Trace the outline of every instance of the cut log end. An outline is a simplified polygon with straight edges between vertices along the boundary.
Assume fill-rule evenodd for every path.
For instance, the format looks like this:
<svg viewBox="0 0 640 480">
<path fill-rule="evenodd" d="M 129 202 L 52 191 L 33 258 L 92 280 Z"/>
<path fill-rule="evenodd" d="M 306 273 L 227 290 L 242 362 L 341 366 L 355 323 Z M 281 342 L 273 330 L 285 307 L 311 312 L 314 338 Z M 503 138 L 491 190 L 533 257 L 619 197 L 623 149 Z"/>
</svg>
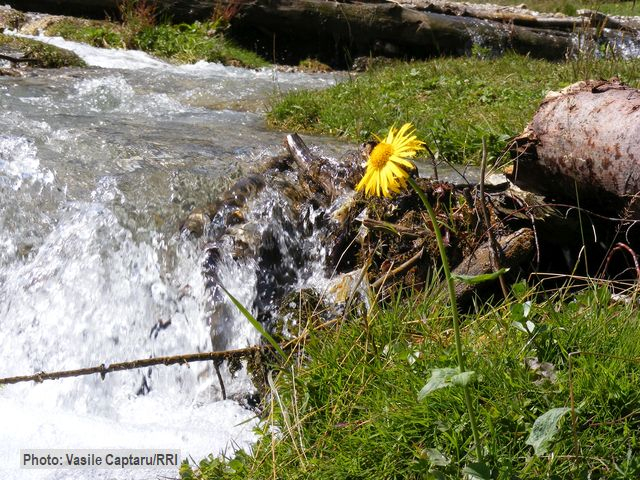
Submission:
<svg viewBox="0 0 640 480">
<path fill-rule="evenodd" d="M 608 214 L 619 214 L 629 206 L 640 190 L 640 91 L 622 84 L 616 78 L 609 81 L 592 81 L 576 83 L 559 92 L 550 93 L 542 103 L 532 121 L 521 135 L 515 139 L 510 148 L 514 161 L 513 168 L 506 173 L 514 183 L 522 188 L 542 194 L 559 201 L 565 201 Z M 634 219 L 640 212 L 633 211 Z"/>
</svg>

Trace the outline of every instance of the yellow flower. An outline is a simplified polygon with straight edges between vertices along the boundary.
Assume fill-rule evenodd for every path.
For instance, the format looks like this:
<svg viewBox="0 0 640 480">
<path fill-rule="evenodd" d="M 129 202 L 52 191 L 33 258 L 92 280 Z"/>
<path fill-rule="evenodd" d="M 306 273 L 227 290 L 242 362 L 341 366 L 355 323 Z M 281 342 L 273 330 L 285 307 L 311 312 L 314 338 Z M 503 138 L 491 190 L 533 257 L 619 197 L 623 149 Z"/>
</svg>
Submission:
<svg viewBox="0 0 640 480">
<path fill-rule="evenodd" d="M 424 143 L 415 137 L 413 126 L 409 123 L 405 123 L 398 131 L 392 125 L 385 140 L 375 137 L 379 142 L 370 153 L 365 174 L 356 187 L 357 191 L 364 190 L 366 195 L 371 195 L 390 197 L 392 192 L 399 193 L 401 189 L 406 188 L 406 179 L 409 175 L 408 171 L 414 168 L 414 164 L 406 159 L 415 157 L 417 152 L 425 149 Z"/>
</svg>

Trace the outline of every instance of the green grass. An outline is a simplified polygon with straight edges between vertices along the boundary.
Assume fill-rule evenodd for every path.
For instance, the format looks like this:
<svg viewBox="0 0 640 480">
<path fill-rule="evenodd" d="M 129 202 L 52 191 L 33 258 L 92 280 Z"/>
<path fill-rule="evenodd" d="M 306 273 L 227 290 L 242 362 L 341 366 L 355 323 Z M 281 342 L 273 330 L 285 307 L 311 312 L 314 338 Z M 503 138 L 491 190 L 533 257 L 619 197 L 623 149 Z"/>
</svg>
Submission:
<svg viewBox="0 0 640 480">
<path fill-rule="evenodd" d="M 103 21 L 90 21 L 75 19 L 64 19 L 48 27 L 47 34 L 104 48 L 127 48 L 141 50 L 156 56 L 180 63 L 194 63 L 200 60 L 224 63 L 222 64 L 255 68 L 269 65 L 266 61 L 254 53 L 239 47 L 227 39 L 219 32 L 215 33 L 215 25 L 210 22 L 196 22 L 189 24 L 130 25 Z"/>
<path fill-rule="evenodd" d="M 126 38 L 124 30 L 120 25 L 113 23 L 101 21 L 90 21 L 78 19 L 66 18 L 47 26 L 46 34 L 52 36 L 60 36 L 68 40 L 80 42 L 88 44 L 92 46 L 103 48 L 126 48 Z"/>
<path fill-rule="evenodd" d="M 588 9 L 600 11 L 604 13 L 612 15 L 635 16 L 640 15 L 640 6 L 633 1 L 624 1 L 602 2 L 590 0 L 533 0 L 525 2 L 517 0 L 491 0 L 489 1 L 473 1 L 470 3 L 489 3 L 501 5 L 520 5 L 525 4 L 527 8 L 541 12 L 562 13 L 568 15 L 575 15 L 578 9 Z"/>
<path fill-rule="evenodd" d="M 335 329 L 316 332 L 305 346 L 305 355 L 294 368 L 281 370 L 274 381 L 281 404 L 273 399 L 262 427 L 264 435 L 249 456 L 242 452 L 230 462 L 216 459 L 203 460 L 200 472 L 183 467 L 183 478 L 270 479 L 459 479 L 475 462 L 471 431 L 461 389 L 455 386 L 434 391 L 422 402 L 416 396 L 435 368 L 456 367 L 450 316 L 436 295 L 417 294 L 380 309 L 367 319 L 347 319 Z M 463 340 L 469 368 L 477 373 L 478 381 L 471 386 L 487 468 L 494 479 L 578 479 L 583 478 L 634 479 L 640 477 L 640 364 L 631 360 L 640 357 L 639 308 L 612 302 L 608 289 L 594 285 L 577 294 L 557 293 L 548 300 L 518 283 L 510 300 L 464 318 Z M 526 441 L 537 418 L 552 408 L 570 407 L 570 384 L 576 401 L 578 457 L 575 450 L 570 413 L 563 416 L 546 452 L 537 457 Z M 585 353 L 572 356 L 573 368 L 570 380 L 568 367 L 569 353 L 580 351 L 604 354 L 600 357 Z M 528 364 L 532 358 L 548 363 L 545 370 L 533 370 Z M 280 430 L 277 436 L 267 433 L 272 425 Z M 552 380 L 544 380 L 543 371 L 554 376 Z"/>
<path fill-rule="evenodd" d="M 640 79 L 640 60 L 628 61 L 601 61 L 581 59 L 565 63 L 556 63 L 509 54 L 495 59 L 467 58 L 440 58 L 427 61 L 405 63 L 399 62 L 370 71 L 323 91 L 298 91 L 274 99 L 268 117 L 269 124 L 275 128 L 321 134 L 336 135 L 359 141 L 370 139 L 371 133 L 382 134 L 390 125 L 412 121 L 416 127 L 418 138 L 424 139 L 432 148 L 451 161 L 479 163 L 482 139 L 486 138 L 491 156 L 498 156 L 509 138 L 521 132 L 547 92 L 586 78 L 609 78 L 615 75 L 637 87 Z"/>
<path fill-rule="evenodd" d="M 133 43 L 136 48 L 153 54 L 157 56 L 172 59 L 184 63 L 193 63 L 199 60 L 203 60 L 211 62 L 218 62 L 230 65 L 250 67 L 260 67 L 268 65 L 266 61 L 256 54 L 241 48 L 220 35 L 212 34 L 213 24 L 196 22 L 192 24 L 180 24 L 174 25 L 166 24 L 144 28 L 135 36 Z"/>
</svg>

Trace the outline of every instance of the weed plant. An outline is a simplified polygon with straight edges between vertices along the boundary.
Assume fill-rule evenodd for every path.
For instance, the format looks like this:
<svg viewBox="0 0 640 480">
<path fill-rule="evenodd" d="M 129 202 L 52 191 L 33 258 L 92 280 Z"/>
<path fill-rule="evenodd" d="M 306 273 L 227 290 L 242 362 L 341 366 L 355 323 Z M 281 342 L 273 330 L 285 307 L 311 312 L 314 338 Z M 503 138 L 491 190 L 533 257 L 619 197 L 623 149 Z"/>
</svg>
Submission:
<svg viewBox="0 0 640 480">
<path fill-rule="evenodd" d="M 316 332 L 306 344 L 297 367 L 280 371 L 273 384 L 280 401 L 268 402 L 259 440 L 251 455 L 240 451 L 233 459 L 204 459 L 197 470 L 183 465 L 183 478 L 262 479 L 449 479 L 472 478 L 529 479 L 634 479 L 640 477 L 640 389 L 640 329 L 637 303 L 614 303 L 607 287 L 594 284 L 574 295 L 562 290 L 549 297 L 522 284 L 514 286 L 510 299 L 463 316 L 462 338 L 467 356 L 467 366 L 478 374 L 474 400 L 487 469 L 483 471 L 473 464 L 474 453 L 471 430 L 462 388 L 452 386 L 432 392 L 423 402 L 416 396 L 434 369 L 456 366 L 456 356 L 449 310 L 434 291 L 414 295 L 373 311 L 368 318 L 349 318 L 334 329 Z M 546 432 L 539 450 L 528 444 L 535 421 L 544 414 L 560 407 L 564 413 Z M 575 437 L 572 429 L 570 389 L 575 401 Z"/>
<path fill-rule="evenodd" d="M 627 61 L 583 59 L 573 62 L 554 63 L 513 54 L 508 54 L 499 58 L 487 59 L 473 57 L 463 58 L 438 58 L 428 61 L 396 62 L 359 75 L 353 75 L 349 80 L 322 91 L 297 91 L 273 99 L 267 122 L 273 127 L 287 130 L 343 136 L 356 141 L 370 140 L 372 133 L 379 134 L 391 124 L 409 121 L 416 125 L 418 137 L 424 140 L 443 157 L 456 163 L 479 163 L 482 150 L 482 138 L 486 139 L 489 150 L 489 159 L 497 157 L 511 137 L 521 132 L 548 91 L 561 88 L 586 77 L 607 79 L 616 75 L 623 81 L 638 86 L 640 79 L 640 60 Z"/>
</svg>

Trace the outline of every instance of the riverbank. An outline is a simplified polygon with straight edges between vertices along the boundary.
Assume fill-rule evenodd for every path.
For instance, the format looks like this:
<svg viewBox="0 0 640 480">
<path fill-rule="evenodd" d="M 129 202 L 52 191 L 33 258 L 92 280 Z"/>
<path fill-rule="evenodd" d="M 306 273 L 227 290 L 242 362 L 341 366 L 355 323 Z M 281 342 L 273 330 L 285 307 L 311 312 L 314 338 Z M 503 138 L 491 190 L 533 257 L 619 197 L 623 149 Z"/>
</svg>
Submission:
<svg viewBox="0 0 640 480">
<path fill-rule="evenodd" d="M 67 40 L 76 41 L 102 48 L 119 48 L 140 50 L 167 61 L 178 64 L 193 63 L 199 61 L 216 62 L 227 65 L 251 68 L 260 68 L 270 64 L 256 54 L 238 46 L 224 35 L 229 23 L 222 13 L 204 22 L 173 24 L 158 21 L 155 12 L 152 8 L 135 7 L 130 1 L 131 7 L 122 11 L 122 22 L 103 20 L 94 20 L 58 15 L 31 14 L 0 6 L 0 30 L 5 28 L 29 35 L 59 36 Z M 40 44 L 32 42 L 33 48 L 28 53 L 35 51 Z"/>
<path fill-rule="evenodd" d="M 416 126 L 419 138 L 423 138 L 440 159 L 460 164 L 480 164 L 483 138 L 488 146 L 491 164 L 501 155 L 509 139 L 521 132 L 546 94 L 580 80 L 618 78 L 632 86 L 640 86 L 640 60 L 607 59 L 583 57 L 563 62 L 552 62 L 514 54 L 485 59 L 479 50 L 474 57 L 446 58 L 411 62 L 389 61 L 347 81 L 321 91 L 292 92 L 274 101 L 268 115 L 269 126 L 287 131 L 301 131 L 315 134 L 343 136 L 355 141 L 368 141 L 372 134 L 380 134 L 393 123 L 412 121 Z"/>
</svg>

